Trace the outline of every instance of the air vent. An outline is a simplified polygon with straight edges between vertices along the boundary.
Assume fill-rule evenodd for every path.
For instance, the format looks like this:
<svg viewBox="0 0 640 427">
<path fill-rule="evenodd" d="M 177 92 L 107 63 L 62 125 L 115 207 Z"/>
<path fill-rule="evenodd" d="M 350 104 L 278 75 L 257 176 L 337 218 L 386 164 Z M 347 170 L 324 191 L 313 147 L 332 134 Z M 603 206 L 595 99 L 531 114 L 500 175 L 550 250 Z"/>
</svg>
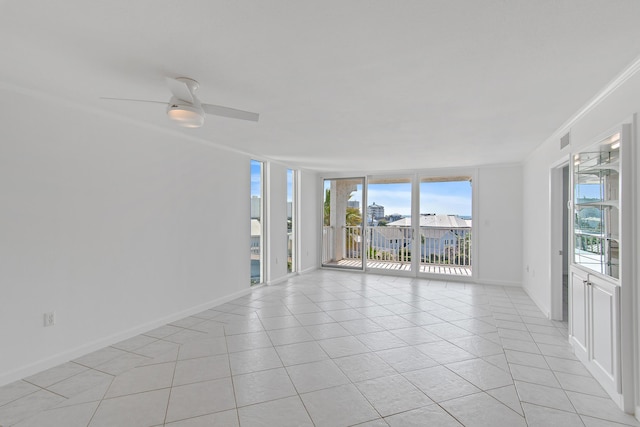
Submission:
<svg viewBox="0 0 640 427">
<path fill-rule="evenodd" d="M 560 138 L 560 149 L 562 149 L 568 146 L 570 142 L 570 135 L 568 132 L 567 134 Z"/>
</svg>

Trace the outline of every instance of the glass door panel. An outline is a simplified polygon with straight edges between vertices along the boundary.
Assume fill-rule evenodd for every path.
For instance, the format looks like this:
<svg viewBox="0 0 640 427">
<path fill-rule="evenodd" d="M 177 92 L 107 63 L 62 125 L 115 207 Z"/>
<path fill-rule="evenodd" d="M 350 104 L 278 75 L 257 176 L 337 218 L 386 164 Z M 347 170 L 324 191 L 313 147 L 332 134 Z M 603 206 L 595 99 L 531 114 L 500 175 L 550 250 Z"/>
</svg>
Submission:
<svg viewBox="0 0 640 427">
<path fill-rule="evenodd" d="M 412 198 L 412 184 L 410 178 L 396 178 L 369 178 L 367 186 L 367 200 L 372 201 L 367 205 L 366 216 L 366 245 L 367 269 L 406 271 L 412 271 L 412 255 L 413 233 L 411 222 Z"/>
<path fill-rule="evenodd" d="M 323 221 L 322 244 L 322 266 L 356 269 L 363 269 L 363 219 L 362 214 L 364 178 L 342 178 L 338 179 L 325 179 L 323 187 Z"/>
<path fill-rule="evenodd" d="M 472 272 L 471 246 L 472 228 L 472 195 L 471 178 L 467 176 L 458 176 L 454 177 L 425 177 L 420 180 L 420 273 L 445 274 L 461 276 L 471 276 Z"/>
<path fill-rule="evenodd" d="M 619 278 L 620 211 L 619 206 L 620 182 L 620 132 L 606 139 L 590 151 L 574 155 L 573 181 L 574 185 L 574 263 L 608 276 Z"/>
</svg>

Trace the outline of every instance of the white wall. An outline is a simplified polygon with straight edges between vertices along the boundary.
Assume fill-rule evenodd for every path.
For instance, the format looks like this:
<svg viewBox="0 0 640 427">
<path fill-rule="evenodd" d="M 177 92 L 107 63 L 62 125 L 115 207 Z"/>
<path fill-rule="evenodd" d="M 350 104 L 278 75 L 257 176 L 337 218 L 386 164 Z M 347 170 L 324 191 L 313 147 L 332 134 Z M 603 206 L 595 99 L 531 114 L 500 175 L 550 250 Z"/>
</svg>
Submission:
<svg viewBox="0 0 640 427">
<path fill-rule="evenodd" d="M 287 270 L 288 237 L 287 232 L 287 172 L 289 168 L 280 164 L 271 162 L 269 165 L 268 182 L 269 189 L 268 194 L 268 253 L 269 272 L 268 283 L 278 283 L 290 276 Z M 318 259 L 319 247 L 318 234 L 320 227 L 319 222 L 319 206 L 321 202 L 319 190 L 318 175 L 310 171 L 300 170 L 298 184 L 299 210 L 297 231 L 299 247 L 297 253 L 299 258 L 298 263 L 299 270 L 295 273 L 304 273 L 318 268 Z"/>
<path fill-rule="evenodd" d="M 287 232 L 287 167 L 274 163 L 270 163 L 268 170 L 269 172 L 267 181 L 269 186 L 267 193 L 268 201 L 268 233 L 267 240 L 269 246 L 267 250 L 269 267 L 268 283 L 277 283 L 287 276 L 287 243 L 288 239 Z"/>
<path fill-rule="evenodd" d="M 0 343 L 0 384 L 9 382 L 204 307 L 243 293 L 249 288 L 249 158 L 163 132 L 71 106 L 55 105 L 45 98 L 21 94 L 2 87 L 0 109 Z M 43 328 L 43 312 L 56 311 L 57 325 Z"/>
<path fill-rule="evenodd" d="M 319 257 L 320 249 L 321 212 L 322 192 L 319 174 L 309 171 L 300 171 L 299 192 L 300 198 L 299 225 L 298 230 L 300 235 L 299 260 L 299 268 L 302 273 L 318 268 L 320 261 Z"/>
<path fill-rule="evenodd" d="M 503 166 L 483 167 L 478 169 L 476 182 L 477 190 L 474 194 L 474 201 L 477 205 L 477 209 L 474 213 L 473 222 L 474 233 L 478 233 L 474 243 L 478 245 L 474 267 L 477 271 L 477 279 L 479 283 L 505 285 L 521 285 L 522 252 L 522 235 L 520 231 L 523 225 L 522 218 L 522 167 L 518 165 L 505 165 Z"/>
<path fill-rule="evenodd" d="M 544 144 L 532 153 L 524 164 L 523 173 L 523 261 L 522 278 L 523 286 L 542 311 L 549 316 L 551 310 L 551 273 L 550 194 L 550 168 L 557 162 L 568 156 L 570 146 L 561 151 L 559 140 Z"/>
</svg>

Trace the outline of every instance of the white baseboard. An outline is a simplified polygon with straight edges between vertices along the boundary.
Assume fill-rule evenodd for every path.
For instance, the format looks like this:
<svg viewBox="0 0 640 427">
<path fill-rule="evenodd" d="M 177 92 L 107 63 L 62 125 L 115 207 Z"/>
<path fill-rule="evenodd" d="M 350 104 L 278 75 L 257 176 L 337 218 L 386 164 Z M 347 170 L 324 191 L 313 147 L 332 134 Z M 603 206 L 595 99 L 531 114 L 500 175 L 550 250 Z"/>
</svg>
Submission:
<svg viewBox="0 0 640 427">
<path fill-rule="evenodd" d="M 300 275 L 307 274 L 312 272 L 318 270 L 318 267 L 314 266 L 313 266 L 303 270 L 297 273 Z"/>
<path fill-rule="evenodd" d="M 316 270 L 317 270 L 317 267 L 311 267 L 307 269 L 299 272 L 290 273 L 286 275 L 276 279 L 267 282 L 266 284 L 270 286 L 272 285 L 276 285 L 280 283 L 284 282 L 297 276 L 307 274 Z"/>
<path fill-rule="evenodd" d="M 495 285 L 500 286 L 517 287 L 522 288 L 522 283 L 517 281 L 495 280 L 479 279 L 474 282 L 479 284 L 486 285 Z"/>
<path fill-rule="evenodd" d="M 6 373 L 0 374 L 0 386 L 19 380 L 75 359 L 100 349 L 149 331 L 172 322 L 204 311 L 246 295 L 251 292 L 251 287 L 229 295 L 201 304 L 143 324 L 135 327 L 79 346 L 70 350 L 60 353 Z"/>
<path fill-rule="evenodd" d="M 277 284 L 285 282 L 293 277 L 294 277 L 298 274 L 294 273 L 291 273 L 281 277 L 267 282 L 267 285 L 271 286 L 272 285 L 277 285 Z"/>
<path fill-rule="evenodd" d="M 551 315 L 550 308 L 537 299 L 529 290 L 529 289 L 523 286 L 522 288 L 531 299 L 548 319 L 551 319 Z"/>
</svg>

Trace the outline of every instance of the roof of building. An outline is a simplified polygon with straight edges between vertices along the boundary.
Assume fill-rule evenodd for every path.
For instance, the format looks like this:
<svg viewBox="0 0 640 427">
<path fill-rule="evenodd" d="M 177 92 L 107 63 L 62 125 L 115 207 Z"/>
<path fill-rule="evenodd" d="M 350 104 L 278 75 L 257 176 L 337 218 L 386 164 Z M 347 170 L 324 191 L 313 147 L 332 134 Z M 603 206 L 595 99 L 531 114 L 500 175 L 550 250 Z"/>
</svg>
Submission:
<svg viewBox="0 0 640 427">
<path fill-rule="evenodd" d="M 257 219 L 251 219 L 251 236 L 260 236 L 262 228 L 259 220 Z"/>
<path fill-rule="evenodd" d="M 463 219 L 456 215 L 449 215 L 442 214 L 438 215 L 420 215 L 420 227 L 436 227 L 447 228 L 472 227 L 472 219 Z M 411 227 L 411 217 L 407 217 L 387 224 L 388 227 Z"/>
</svg>

